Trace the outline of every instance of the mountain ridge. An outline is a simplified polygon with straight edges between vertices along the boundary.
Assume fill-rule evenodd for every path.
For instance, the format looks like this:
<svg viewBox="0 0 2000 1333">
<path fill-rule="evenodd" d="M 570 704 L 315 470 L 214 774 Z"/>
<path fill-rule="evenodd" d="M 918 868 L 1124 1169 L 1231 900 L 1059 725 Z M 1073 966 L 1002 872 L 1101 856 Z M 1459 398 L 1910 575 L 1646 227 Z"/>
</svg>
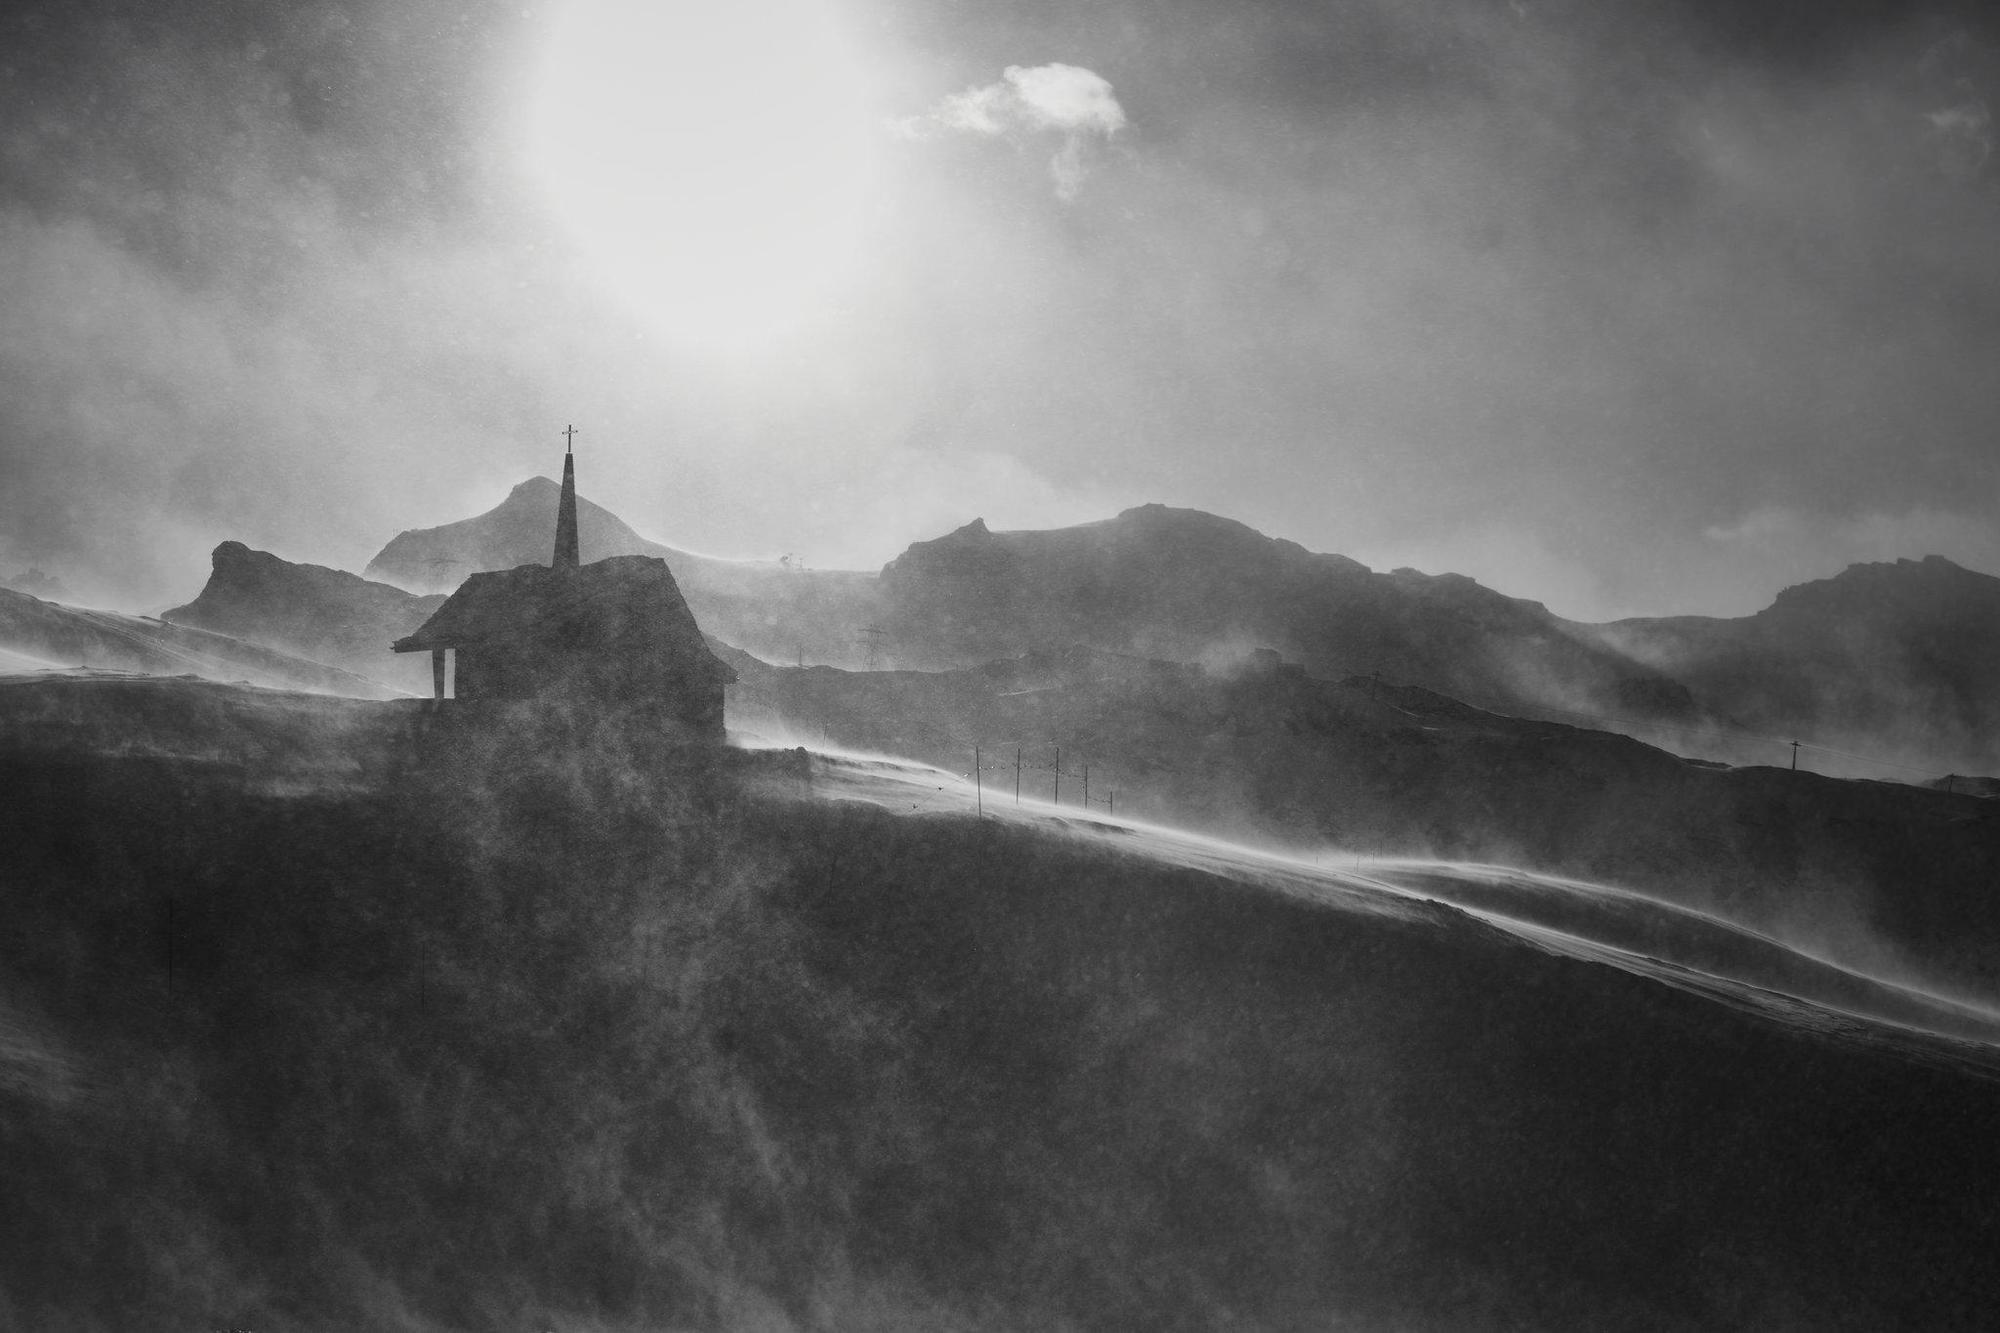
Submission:
<svg viewBox="0 0 2000 1333">
<path fill-rule="evenodd" d="M 553 547 L 553 515 L 560 489 L 558 482 L 539 474 L 516 484 L 499 504 L 476 516 L 426 528 L 404 530 L 391 539 L 363 568 L 365 578 L 423 592 L 452 591 L 468 573 L 546 562 Z M 580 495 L 577 500 L 581 559 L 585 564 L 612 555 L 648 555 L 676 561 L 700 558 L 644 538 L 610 511 Z M 534 547 L 548 547 L 538 557 L 527 554 Z"/>
<path fill-rule="evenodd" d="M 445 601 L 444 595 L 419 595 L 336 568 L 293 562 L 235 541 L 224 541 L 212 553 L 210 578 L 194 600 L 161 613 L 164 620 L 253 639 L 414 692 L 430 693 L 430 674 L 427 660 L 391 652 L 390 642 L 412 632 Z"/>
<path fill-rule="evenodd" d="M 1111 519 L 1059 529 L 995 533 L 978 520 L 932 541 L 915 543 L 881 572 L 891 629 L 905 665 L 938 670 L 1069 643 L 1149 657 L 1217 663 L 1246 658 L 1255 647 L 1273 648 L 1321 676 L 1380 673 L 1459 695 L 1523 706 L 1584 704 L 1602 711 L 1684 718 L 1691 709 L 1672 679 L 1572 633 L 1540 604 L 1502 595 L 1461 574 L 1429 575 L 1407 569 L 1381 574 L 1344 555 L 1316 552 L 1204 511 L 1150 504 L 1127 509 Z"/>
<path fill-rule="evenodd" d="M 579 497 L 584 558 L 647 553 L 666 560 L 705 633 L 767 661 L 946 670 L 1071 646 L 1228 668 L 1267 648 L 1319 676 L 1377 675 L 1526 716 L 1587 719 L 1671 748 L 1741 763 L 1782 760 L 1786 736 L 1849 754 L 1824 756 L 1835 764 L 1963 772 L 2000 769 L 2000 688 L 1982 664 L 2000 657 L 2000 581 L 1937 557 L 1855 565 L 1831 578 L 1790 586 L 1752 617 L 1635 617 L 1597 624 L 1569 620 L 1461 574 L 1374 570 L 1344 555 L 1317 552 L 1210 512 L 1149 503 L 1068 528 L 993 530 L 979 517 L 938 537 L 913 543 L 877 573 L 807 570 L 789 562 L 717 561 L 647 539 L 604 507 Z M 366 568 L 400 582 L 338 585 L 323 578 L 298 584 L 298 613 L 273 608 L 269 625 L 220 608 L 257 603 L 253 593 L 220 586 L 167 615 L 252 638 L 421 689 L 419 674 L 358 637 L 410 633 L 417 587 L 443 569 L 504 568 L 547 560 L 557 484 L 539 476 L 520 483 L 499 506 L 464 521 L 397 534 Z M 250 580 L 239 543 L 223 545 L 215 578 Z M 358 626 L 350 640 L 296 622 L 315 619 Z M 349 604 L 358 598 L 379 604 L 365 615 Z"/>
<path fill-rule="evenodd" d="M 1787 587 L 1768 606 L 1749 616 L 1632 618 L 1582 628 L 1582 632 L 1684 681 L 1695 699 L 1754 730 L 1794 734 L 1875 751 L 1884 758 L 1935 769 L 1989 770 L 2000 766 L 2000 681 L 1989 664 L 2000 660 L 2000 579 L 1935 556 L 1853 564 L 1833 576 Z"/>
</svg>

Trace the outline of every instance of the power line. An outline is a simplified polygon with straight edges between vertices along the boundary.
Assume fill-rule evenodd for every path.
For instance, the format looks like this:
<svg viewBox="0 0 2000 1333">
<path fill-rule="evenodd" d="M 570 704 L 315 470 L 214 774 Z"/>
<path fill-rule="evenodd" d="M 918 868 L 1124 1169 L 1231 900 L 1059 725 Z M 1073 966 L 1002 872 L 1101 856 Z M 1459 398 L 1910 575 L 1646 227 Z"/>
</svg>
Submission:
<svg viewBox="0 0 2000 1333">
<path fill-rule="evenodd" d="M 1596 730 L 1617 722 L 1637 727 L 1686 733 L 1714 732 L 1738 739 L 1761 741 L 1780 747 L 1795 745 L 1803 749 L 1842 757 L 1855 762 L 1920 774 L 1933 774 L 1932 768 L 1893 761 L 1810 742 L 1798 741 L 1753 731 L 1747 727 L 1718 718 L 1696 722 L 1676 722 L 1665 719 L 1581 711 L 1519 701 L 1502 701 L 1486 696 L 1450 694 L 1415 685 L 1441 698 L 1502 716 L 1528 721 L 1538 720 L 1528 712 L 1590 723 Z M 1371 679 L 1370 698 L 1374 696 L 1378 673 Z"/>
</svg>

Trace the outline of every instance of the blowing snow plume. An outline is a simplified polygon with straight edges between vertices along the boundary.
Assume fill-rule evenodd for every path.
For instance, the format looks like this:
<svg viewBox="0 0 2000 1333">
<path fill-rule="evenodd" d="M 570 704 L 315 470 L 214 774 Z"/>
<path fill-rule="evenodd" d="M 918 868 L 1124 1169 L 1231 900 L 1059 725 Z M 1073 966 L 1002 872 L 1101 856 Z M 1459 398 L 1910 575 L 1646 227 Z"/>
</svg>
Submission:
<svg viewBox="0 0 2000 1333">
<path fill-rule="evenodd" d="M 1307 853 L 1262 849 L 1173 826 L 1034 800 L 1009 804 L 1003 785 L 979 794 L 969 777 L 914 760 L 823 745 L 811 747 L 811 787 L 820 797 L 867 802 L 906 816 L 978 812 L 980 817 L 1061 832 L 1070 845 L 1113 848 L 1129 862 L 1194 871 L 1363 916 L 1415 921 L 1428 905 L 1449 905 L 1546 953 L 1600 964 L 1800 1028 L 1872 1042 L 1975 1069 L 2000 1069 L 2000 1010 L 1832 961 L 1730 917 L 1604 883 L 1473 861 L 1363 856 L 1333 849 Z M 795 738 L 783 734 L 775 740 L 747 738 L 750 748 L 769 748 Z"/>
<path fill-rule="evenodd" d="M 1047 133 L 1059 134 L 1062 143 L 1049 162 L 1058 197 L 1067 202 L 1075 198 L 1086 176 L 1086 154 L 1092 138 L 1108 140 L 1128 123 L 1108 80 L 1088 69 L 1059 62 L 1033 67 L 1007 66 L 1000 81 L 947 97 L 924 116 L 901 122 L 901 130 L 914 137 L 949 131 L 1021 140 Z"/>
</svg>

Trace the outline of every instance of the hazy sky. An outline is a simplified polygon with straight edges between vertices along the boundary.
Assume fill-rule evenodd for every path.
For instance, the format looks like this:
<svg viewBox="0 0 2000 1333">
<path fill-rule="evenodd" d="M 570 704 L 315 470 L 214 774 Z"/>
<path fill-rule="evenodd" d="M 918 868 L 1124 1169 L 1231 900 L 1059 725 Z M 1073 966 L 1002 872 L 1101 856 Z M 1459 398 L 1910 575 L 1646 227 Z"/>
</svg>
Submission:
<svg viewBox="0 0 2000 1333">
<path fill-rule="evenodd" d="M 1864 560 L 1937 552 L 2000 573 L 2000 164 L 1991 160 L 2000 36 L 1966 12 L 1901 3 L 1566 0 L 828 0 L 254 3 L 65 0 L 11 5 L 0 18 L 0 576 L 35 563 L 88 599 L 151 608 L 192 597 L 220 539 L 357 570 L 397 530 L 463 518 L 559 463 L 562 426 L 576 423 L 583 490 L 653 537 L 694 550 L 863 568 L 980 515 L 994 528 L 1064 525 L 1151 500 L 1204 508 L 1373 565 L 1456 570 L 1574 616 L 1752 610 L 1780 586 Z"/>
</svg>

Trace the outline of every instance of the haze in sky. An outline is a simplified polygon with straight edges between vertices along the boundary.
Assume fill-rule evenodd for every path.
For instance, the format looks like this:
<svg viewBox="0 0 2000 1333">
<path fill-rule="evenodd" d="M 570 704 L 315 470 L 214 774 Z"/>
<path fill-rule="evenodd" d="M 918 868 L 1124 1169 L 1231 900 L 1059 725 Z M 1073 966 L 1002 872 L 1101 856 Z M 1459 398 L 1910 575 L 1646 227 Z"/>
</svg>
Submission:
<svg viewBox="0 0 2000 1333">
<path fill-rule="evenodd" d="M 585 492 L 650 536 L 687 549 L 863 569 L 978 516 L 995 528 L 1073 524 L 1151 500 L 1206 509 L 1374 565 L 1459 571 L 1573 617 L 1754 610 L 1782 586 L 1862 560 L 1936 553 L 1999 572 L 2000 220 L 1991 107 L 2000 40 L 1973 8 L 1852 0 L 1101 0 L 830 0 L 254 3 L 51 0 L 10 6 L 0 28 L 0 576 L 37 564 L 86 600 L 152 609 L 193 595 L 221 539 L 356 570 L 397 530 L 465 518 L 557 462 L 562 427 L 574 421 Z"/>
</svg>

